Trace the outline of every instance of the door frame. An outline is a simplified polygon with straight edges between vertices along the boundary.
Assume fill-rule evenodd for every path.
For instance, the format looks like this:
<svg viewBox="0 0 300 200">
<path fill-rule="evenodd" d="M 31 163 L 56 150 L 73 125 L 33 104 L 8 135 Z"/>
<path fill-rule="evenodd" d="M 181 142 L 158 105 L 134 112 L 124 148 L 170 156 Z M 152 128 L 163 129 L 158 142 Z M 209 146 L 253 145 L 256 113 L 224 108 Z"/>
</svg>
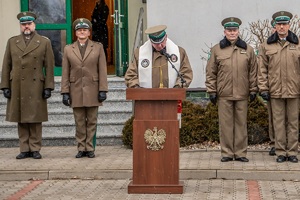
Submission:
<svg viewBox="0 0 300 200">
<path fill-rule="evenodd" d="M 114 47 L 116 75 L 119 76 L 124 76 L 125 73 L 128 67 L 129 59 L 129 55 L 128 34 L 128 4 L 127 0 L 114 0 L 114 5 L 115 9 L 114 14 L 114 30 L 115 28 L 114 35 Z"/>
<path fill-rule="evenodd" d="M 65 30 L 66 32 L 66 43 L 68 44 L 72 43 L 72 35 L 71 8 L 71 1 L 73 0 L 65 0 L 66 4 L 66 23 L 58 24 L 36 24 L 36 30 Z M 29 4 L 28 0 L 20 0 L 21 10 L 21 12 L 30 10 L 29 9 Z M 57 76 L 61 76 L 62 71 L 62 67 L 60 66 L 55 66 L 54 69 L 54 75 Z"/>
<path fill-rule="evenodd" d="M 115 70 L 117 76 L 124 76 L 125 73 L 128 67 L 129 60 L 128 29 L 128 0 L 114 0 L 115 11 L 117 8 L 124 17 L 120 17 L 120 23 L 114 26 L 114 50 Z M 72 23 L 72 4 L 73 0 L 65 0 L 66 4 L 66 23 L 62 24 L 36 24 L 36 30 L 66 30 L 66 43 L 71 45 L 73 36 Z M 29 11 L 29 0 L 20 0 L 21 11 Z M 62 70 L 62 66 L 54 66 L 54 76 L 61 76 Z"/>
</svg>

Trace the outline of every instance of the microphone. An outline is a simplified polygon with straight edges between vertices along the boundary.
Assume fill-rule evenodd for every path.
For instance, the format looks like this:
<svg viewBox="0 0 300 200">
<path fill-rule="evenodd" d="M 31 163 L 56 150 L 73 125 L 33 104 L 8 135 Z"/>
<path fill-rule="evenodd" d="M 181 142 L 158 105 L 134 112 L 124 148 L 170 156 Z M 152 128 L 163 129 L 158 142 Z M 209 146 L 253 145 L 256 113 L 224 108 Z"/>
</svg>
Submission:
<svg viewBox="0 0 300 200">
<path fill-rule="evenodd" d="M 181 86 L 183 89 L 183 84 L 187 82 L 186 81 L 183 77 L 183 74 L 180 74 L 180 73 L 176 68 L 172 62 L 177 62 L 178 58 L 175 54 L 171 54 L 171 55 L 167 53 L 165 49 L 163 49 L 159 51 L 161 55 L 162 55 L 166 56 L 168 61 L 171 65 L 174 70 L 176 71 L 177 75 L 181 80 Z"/>
<path fill-rule="evenodd" d="M 167 58 L 171 58 L 171 55 L 167 53 L 165 49 L 163 49 L 159 51 L 161 55 L 163 55 L 167 57 Z"/>
</svg>

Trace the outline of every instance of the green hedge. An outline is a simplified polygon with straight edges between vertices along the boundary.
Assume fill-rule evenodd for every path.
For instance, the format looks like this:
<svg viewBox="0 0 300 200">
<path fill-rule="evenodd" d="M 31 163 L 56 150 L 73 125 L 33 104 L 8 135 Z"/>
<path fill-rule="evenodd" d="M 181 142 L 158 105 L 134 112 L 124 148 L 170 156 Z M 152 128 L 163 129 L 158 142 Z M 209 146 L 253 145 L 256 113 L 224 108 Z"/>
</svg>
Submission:
<svg viewBox="0 0 300 200">
<path fill-rule="evenodd" d="M 209 102 L 206 107 L 199 104 L 188 101 L 183 101 L 183 104 L 180 134 L 180 145 L 181 147 L 206 141 L 215 141 L 219 142 L 218 117 L 218 108 Z M 256 100 L 249 104 L 248 113 L 248 144 L 257 144 L 265 142 L 269 140 L 268 135 L 268 116 L 267 109 L 265 104 L 260 98 L 256 98 Z M 127 120 L 122 131 L 122 139 L 124 144 L 132 149 L 132 137 L 133 129 L 132 125 L 134 118 L 133 116 Z"/>
</svg>

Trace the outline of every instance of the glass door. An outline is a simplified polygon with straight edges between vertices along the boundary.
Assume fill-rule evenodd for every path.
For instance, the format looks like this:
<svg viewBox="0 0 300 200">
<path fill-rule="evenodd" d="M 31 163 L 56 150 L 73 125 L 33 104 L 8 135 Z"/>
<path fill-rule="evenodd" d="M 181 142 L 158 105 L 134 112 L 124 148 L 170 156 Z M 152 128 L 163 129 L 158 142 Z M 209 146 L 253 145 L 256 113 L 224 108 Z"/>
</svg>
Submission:
<svg viewBox="0 0 300 200">
<path fill-rule="evenodd" d="M 54 72 L 55 76 L 61 76 L 62 67 L 61 69 L 62 62 L 63 50 L 65 45 L 72 42 L 71 11 L 71 0 L 21 0 L 21 11 L 29 11 L 33 12 L 37 15 L 36 26 L 36 31 L 41 35 L 48 37 L 51 41 L 54 54 L 55 58 L 55 67 Z"/>
<path fill-rule="evenodd" d="M 125 73 L 128 67 L 128 58 L 129 60 L 128 51 L 128 7 L 127 0 L 115 0 L 114 3 L 114 9 L 115 7 L 114 13 L 112 16 L 114 19 L 114 43 L 115 51 L 114 49 L 115 55 L 116 75 L 119 76 L 123 76 Z"/>
</svg>

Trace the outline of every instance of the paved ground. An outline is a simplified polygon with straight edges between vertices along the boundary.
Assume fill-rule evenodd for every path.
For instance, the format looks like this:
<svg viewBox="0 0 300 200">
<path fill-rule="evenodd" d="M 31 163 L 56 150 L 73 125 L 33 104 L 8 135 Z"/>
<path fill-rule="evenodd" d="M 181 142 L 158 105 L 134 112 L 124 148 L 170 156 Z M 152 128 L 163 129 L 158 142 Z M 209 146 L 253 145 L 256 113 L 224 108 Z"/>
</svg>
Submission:
<svg viewBox="0 0 300 200">
<path fill-rule="evenodd" d="M 184 190 L 183 194 L 127 194 L 127 187 L 132 176 L 132 150 L 119 146 L 112 146 L 96 147 L 96 157 L 93 159 L 86 158 L 78 159 L 74 158 L 77 152 L 75 145 L 70 147 L 43 147 L 41 152 L 43 159 L 39 160 L 35 160 L 31 158 L 20 160 L 14 158 L 19 152 L 18 148 L 1 148 L 0 161 L 0 199 L 94 199 L 117 200 L 126 199 L 130 200 L 145 199 L 170 199 L 177 200 L 181 199 L 185 200 L 198 199 L 235 199 L 239 200 L 248 199 L 300 199 L 300 163 L 292 163 L 288 162 L 280 163 L 275 162 L 276 157 L 269 156 L 267 151 L 254 151 L 248 152 L 249 163 L 233 162 L 224 163 L 220 162 L 220 151 L 214 151 L 197 150 L 189 151 L 180 151 L 180 178 L 184 183 Z"/>
</svg>

